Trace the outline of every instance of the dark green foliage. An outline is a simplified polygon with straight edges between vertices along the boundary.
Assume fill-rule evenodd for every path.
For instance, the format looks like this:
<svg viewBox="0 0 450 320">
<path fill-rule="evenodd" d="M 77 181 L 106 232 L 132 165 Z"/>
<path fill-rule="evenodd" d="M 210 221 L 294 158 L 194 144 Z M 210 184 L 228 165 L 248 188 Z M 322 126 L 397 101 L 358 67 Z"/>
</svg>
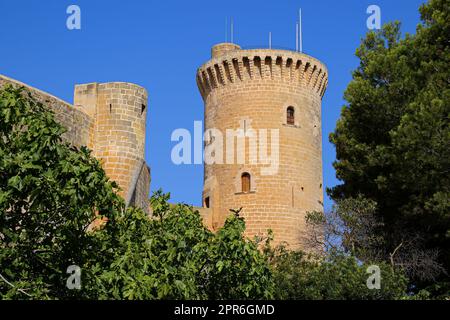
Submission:
<svg viewBox="0 0 450 320">
<path fill-rule="evenodd" d="M 52 113 L 22 90 L 8 87 L 0 91 L 0 298 L 5 299 L 66 299 L 70 298 L 93 299 L 215 299 L 270 298 L 273 290 L 268 262 L 255 243 L 243 237 L 244 221 L 235 214 L 231 215 L 222 229 L 215 235 L 205 228 L 198 212 L 185 205 L 169 206 L 167 196 L 158 191 L 151 199 L 153 217 L 148 217 L 138 208 L 125 208 L 123 200 L 116 194 L 116 185 L 108 180 L 100 164 L 86 148 L 77 149 L 60 139 L 64 129 L 55 121 Z M 82 274 L 80 290 L 66 288 L 66 282 L 69 276 L 66 272 L 70 265 L 80 266 Z M 94 221 L 102 218 L 106 221 L 99 230 L 90 231 Z"/>
<path fill-rule="evenodd" d="M 367 280 L 371 274 L 366 271 L 370 264 L 361 264 L 352 256 L 336 253 L 332 253 L 323 259 L 300 252 L 290 252 L 281 247 L 274 252 L 272 262 L 275 266 L 274 271 L 274 280 L 277 284 L 275 295 L 277 299 L 328 300 L 354 300 L 399 299 L 406 296 L 406 279 L 401 273 L 397 273 L 389 266 L 384 263 L 373 263 L 380 268 L 381 277 L 380 282 L 380 289 L 368 289 Z"/>
<path fill-rule="evenodd" d="M 35 102 L 22 91 L 10 88 L 0 91 L 0 273 L 5 280 L 10 282 L 14 287 L 0 280 L 0 293 L 4 298 L 51 297 L 69 297 L 79 295 L 76 290 L 69 291 L 66 287 L 67 267 L 71 265 L 77 265 L 83 268 L 94 257 L 90 248 L 95 245 L 95 239 L 86 231 L 97 213 L 112 215 L 121 210 L 123 203 L 114 192 L 115 185 L 109 182 L 98 161 L 84 148 L 78 150 L 61 141 L 61 135 L 65 130 L 54 121 L 53 115 L 40 104 Z"/>
<path fill-rule="evenodd" d="M 249 298 L 256 299 L 271 298 L 273 287 L 269 266 L 266 258 L 257 248 L 255 243 L 244 238 L 243 233 L 245 226 L 243 219 L 232 214 L 218 233 L 214 234 L 205 228 L 198 212 L 185 205 L 170 206 L 167 202 L 168 196 L 158 191 L 151 199 L 154 218 L 150 219 L 139 210 L 128 210 L 126 215 L 110 221 L 104 229 L 97 233 L 105 245 L 110 248 L 113 263 L 109 269 L 100 275 L 102 289 L 101 298 L 130 299 L 240 299 Z"/>
<path fill-rule="evenodd" d="M 417 34 L 400 39 L 399 23 L 387 24 L 381 31 L 369 33 L 356 53 L 360 60 L 360 65 L 353 75 L 353 79 L 344 94 L 348 104 L 343 107 L 341 117 L 330 140 L 336 146 L 337 160 L 334 164 L 338 177 L 343 183 L 329 191 L 335 201 L 361 196 L 375 202 L 377 206 L 375 216 L 380 224 L 377 229 L 377 235 L 383 238 L 383 247 L 377 249 L 385 251 L 387 257 L 399 247 L 397 256 L 403 255 L 403 261 L 414 260 L 414 254 L 403 252 L 407 244 L 419 239 L 421 248 L 430 252 L 438 252 L 437 262 L 445 267 L 446 271 L 440 274 L 440 280 L 447 281 L 450 270 L 450 78 L 450 2 L 446 0 L 431 0 L 420 8 L 423 24 L 417 28 Z M 413 281 L 413 287 L 423 287 L 434 283 L 433 275 L 411 270 L 410 275 Z"/>
<path fill-rule="evenodd" d="M 205 268 L 204 275 L 212 280 L 207 285 L 208 297 L 215 299 L 240 299 L 271 298 L 274 286 L 271 273 L 268 264 L 268 259 L 258 250 L 257 243 L 253 241 L 242 241 L 242 235 L 245 230 L 244 218 L 240 217 L 238 210 L 226 220 L 224 227 L 220 229 L 213 239 L 207 258 L 208 266 Z"/>
</svg>

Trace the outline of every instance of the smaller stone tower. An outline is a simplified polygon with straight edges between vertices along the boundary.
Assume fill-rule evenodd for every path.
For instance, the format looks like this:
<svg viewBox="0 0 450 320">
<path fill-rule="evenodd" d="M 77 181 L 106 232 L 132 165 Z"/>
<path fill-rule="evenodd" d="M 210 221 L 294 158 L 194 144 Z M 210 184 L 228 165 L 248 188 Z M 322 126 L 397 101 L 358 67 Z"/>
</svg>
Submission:
<svg viewBox="0 0 450 320">
<path fill-rule="evenodd" d="M 94 121 L 89 147 L 93 149 L 94 154 L 102 163 L 103 167 L 110 178 L 118 183 L 122 191 L 120 193 L 125 199 L 127 204 L 135 205 L 148 210 L 148 196 L 150 180 L 150 171 L 144 160 L 145 135 L 147 106 L 147 93 L 145 89 L 135 84 L 120 82 L 98 84 L 94 83 L 75 85 L 74 103 L 75 107 L 82 107 Z"/>
</svg>

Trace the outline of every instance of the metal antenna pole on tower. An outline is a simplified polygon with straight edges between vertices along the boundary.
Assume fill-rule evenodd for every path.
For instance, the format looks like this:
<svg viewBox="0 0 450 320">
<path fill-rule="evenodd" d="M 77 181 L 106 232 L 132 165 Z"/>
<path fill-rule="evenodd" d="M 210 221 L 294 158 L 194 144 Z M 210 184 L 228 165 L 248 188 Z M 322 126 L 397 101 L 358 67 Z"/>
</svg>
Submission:
<svg viewBox="0 0 450 320">
<path fill-rule="evenodd" d="M 299 25 L 297 21 L 296 26 L 296 52 L 300 51 L 299 50 Z"/>
<path fill-rule="evenodd" d="M 273 33 L 269 32 L 269 49 L 273 48 L 272 47 L 272 34 Z"/>
<path fill-rule="evenodd" d="M 233 43 L 233 31 L 234 33 L 233 26 L 234 28 L 233 23 L 233 18 L 231 18 L 231 43 Z"/>
<path fill-rule="evenodd" d="M 303 52 L 302 35 L 302 12 L 300 7 L 299 12 L 299 48 L 300 52 Z"/>
<path fill-rule="evenodd" d="M 228 42 L 228 18 L 226 18 L 225 21 L 225 42 Z"/>
</svg>

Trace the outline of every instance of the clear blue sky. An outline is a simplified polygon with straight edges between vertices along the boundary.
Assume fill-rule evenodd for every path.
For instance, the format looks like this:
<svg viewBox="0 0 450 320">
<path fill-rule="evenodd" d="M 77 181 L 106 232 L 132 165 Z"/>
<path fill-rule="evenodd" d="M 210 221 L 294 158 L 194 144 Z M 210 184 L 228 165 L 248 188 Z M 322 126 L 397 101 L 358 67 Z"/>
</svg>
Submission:
<svg viewBox="0 0 450 320">
<path fill-rule="evenodd" d="M 203 104 L 195 82 L 196 68 L 209 59 L 211 46 L 225 40 L 225 18 L 233 16 L 235 29 L 234 41 L 243 46 L 267 46 L 269 30 L 272 34 L 273 46 L 295 48 L 295 24 L 298 7 L 303 9 L 304 52 L 323 61 L 329 69 L 329 85 L 322 104 L 324 183 L 327 187 L 337 184 L 332 163 L 335 158 L 334 148 L 328 141 L 328 134 L 333 130 L 343 104 L 343 92 L 351 78 L 351 71 L 359 64 L 354 53 L 366 31 L 367 7 L 372 4 L 380 5 L 382 22 L 401 20 L 403 32 L 414 33 L 419 19 L 418 9 L 423 0 L 331 0 L 261 1 L 247 0 L 211 1 L 129 0 L 125 1 L 79 0 L 48 0 L 44 1 L 0 0 L 0 73 L 19 80 L 53 94 L 72 103 L 74 83 L 121 81 L 137 83 L 149 90 L 149 112 L 147 122 L 146 159 L 152 169 L 152 192 L 158 188 L 171 192 L 173 201 L 200 205 L 204 170 L 201 165 L 177 166 L 171 163 L 170 153 L 174 143 L 170 141 L 171 132 L 178 127 L 193 130 L 193 121 L 203 119 Z M 67 30 L 66 25 L 66 8 L 74 3 L 81 8 L 81 30 Z M 327 199 L 324 206 L 330 207 L 331 201 Z"/>
</svg>

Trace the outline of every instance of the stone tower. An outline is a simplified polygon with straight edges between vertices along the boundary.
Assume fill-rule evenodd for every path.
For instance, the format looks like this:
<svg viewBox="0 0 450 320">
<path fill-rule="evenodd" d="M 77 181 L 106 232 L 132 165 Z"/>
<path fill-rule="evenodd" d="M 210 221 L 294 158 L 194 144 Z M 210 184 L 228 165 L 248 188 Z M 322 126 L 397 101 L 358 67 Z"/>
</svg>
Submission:
<svg viewBox="0 0 450 320">
<path fill-rule="evenodd" d="M 321 123 L 321 101 L 327 86 L 328 76 L 326 67 L 318 60 L 296 51 L 266 49 L 242 50 L 237 44 L 223 43 L 212 47 L 212 59 L 199 68 L 197 74 L 197 83 L 205 105 L 205 152 L 210 144 L 217 143 L 208 151 L 214 161 L 205 162 L 204 175 L 203 206 L 210 208 L 206 223 L 213 229 L 220 227 L 230 213 L 229 209 L 242 208 L 241 215 L 245 218 L 247 226 L 246 236 L 265 235 L 270 228 L 274 233 L 276 243 L 285 242 L 293 248 L 304 248 L 305 224 L 305 212 L 315 210 L 323 210 Z M 230 140 L 225 132 L 232 129 L 237 136 Z M 223 158 L 220 157 L 220 144 L 215 141 L 222 138 Z M 244 136 L 244 143 L 239 144 L 239 135 Z M 263 156 L 266 151 L 272 158 Z M 273 163 L 278 156 L 278 166 Z M 249 137 L 257 137 L 256 142 Z M 264 149 L 265 140 L 268 147 Z"/>
<path fill-rule="evenodd" d="M 142 201 L 142 207 L 146 207 L 148 196 L 148 186 L 150 182 L 150 174 L 144 159 L 145 134 L 147 107 L 147 93 L 145 89 L 137 85 L 123 82 L 114 82 L 110 83 L 90 83 L 75 86 L 74 101 L 74 106 L 83 108 L 94 121 L 93 131 L 91 139 L 91 146 L 95 157 L 101 160 L 104 169 L 110 179 L 116 181 L 121 189 L 120 195 L 129 203 L 133 203 L 139 205 Z M 141 188 L 139 184 L 145 184 L 146 188 Z"/>
</svg>

